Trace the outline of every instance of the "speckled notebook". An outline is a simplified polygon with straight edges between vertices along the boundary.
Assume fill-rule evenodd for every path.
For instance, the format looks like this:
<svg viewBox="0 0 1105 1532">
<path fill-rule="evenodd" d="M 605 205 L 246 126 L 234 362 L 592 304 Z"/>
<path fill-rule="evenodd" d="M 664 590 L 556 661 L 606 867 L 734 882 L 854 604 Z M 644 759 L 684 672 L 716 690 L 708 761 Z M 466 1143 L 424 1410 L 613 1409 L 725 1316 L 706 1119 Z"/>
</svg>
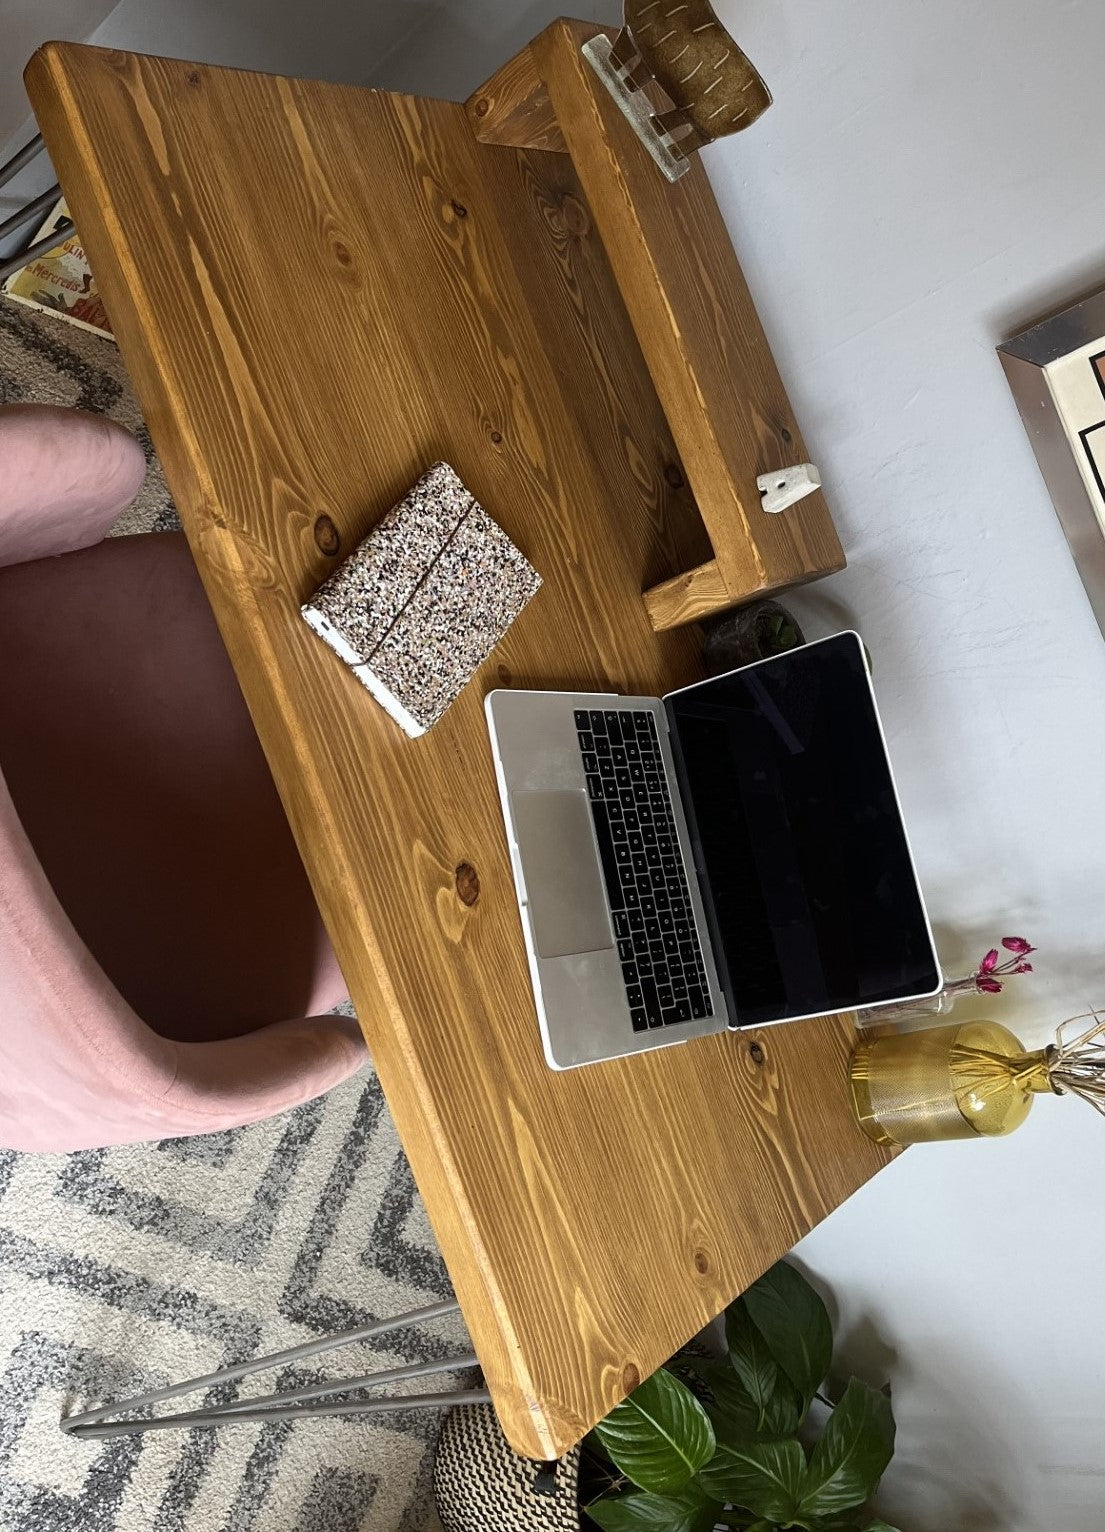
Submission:
<svg viewBox="0 0 1105 1532">
<path fill-rule="evenodd" d="M 386 515 L 354 553 L 334 573 L 301 610 L 308 624 L 346 661 L 377 700 L 409 735 L 420 736 L 436 723 L 540 587 L 540 576 L 491 517 L 483 510 L 448 464 L 439 463 Z"/>
</svg>

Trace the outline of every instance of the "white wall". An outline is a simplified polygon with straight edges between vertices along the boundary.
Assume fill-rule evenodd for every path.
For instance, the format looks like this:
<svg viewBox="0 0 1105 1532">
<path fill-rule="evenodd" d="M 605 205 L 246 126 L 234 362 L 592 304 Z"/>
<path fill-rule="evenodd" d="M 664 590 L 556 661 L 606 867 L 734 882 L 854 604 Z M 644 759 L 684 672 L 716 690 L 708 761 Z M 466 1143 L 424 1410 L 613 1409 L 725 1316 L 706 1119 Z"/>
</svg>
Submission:
<svg viewBox="0 0 1105 1532">
<path fill-rule="evenodd" d="M 22 84 L 22 70 L 30 55 L 44 39 L 84 40 L 112 9 L 115 0 L 0 0 L 0 152 L 14 135 L 22 144 L 24 128 L 30 124 L 31 112 Z"/>
<path fill-rule="evenodd" d="M 386 89 L 414 92 L 449 99 L 466 99 L 490 74 L 558 16 L 567 14 L 587 20 L 613 24 L 621 17 L 621 0 L 413 0 L 384 0 L 389 4 L 420 15 L 418 25 L 380 68 L 372 82 Z"/>
<path fill-rule="evenodd" d="M 1041 949 L 1036 972 L 990 1006 L 977 1005 L 1039 1044 L 1057 1021 L 1105 1000 L 1105 651 L 995 356 L 994 343 L 1105 281 L 1105 140 L 1090 112 L 1105 50 L 1105 12 L 1090 0 L 834 0 L 723 0 L 720 10 L 771 84 L 777 104 L 749 133 L 707 151 L 709 170 L 850 555 L 849 571 L 793 599 L 815 633 L 855 619 L 869 642 L 903 796 L 947 968 L 963 972 L 998 935 L 1026 933 Z M 1015 1140 L 913 1150 L 805 1242 L 798 1254 L 837 1294 L 855 1365 L 884 1356 L 896 1390 L 901 1449 L 885 1484 L 885 1509 L 914 1532 L 993 1528 L 1006 1532 L 1099 1532 L 1105 1522 L 1105 1335 L 1093 1292 L 1105 1258 L 1098 1171 L 1105 1149 L 1105 1125 L 1078 1101 L 1044 1099 Z"/>
<path fill-rule="evenodd" d="M 0 164 L 25 145 L 37 131 L 22 81 L 22 72 L 29 57 L 44 40 L 51 38 L 73 41 L 85 41 L 112 9 L 115 0 L 0 0 Z M 45 155 L 40 155 L 0 190 L 0 223 L 53 184 L 56 179 Z M 46 214 L 37 217 L 0 242 L 0 256 L 17 251 L 29 241 Z"/>
<path fill-rule="evenodd" d="M 255 0 L 121 0 L 91 40 L 97 44 L 227 66 L 356 84 L 368 83 L 392 50 L 401 45 L 423 18 L 427 0 L 397 0 L 393 3 L 352 3 L 348 0 Z"/>
</svg>

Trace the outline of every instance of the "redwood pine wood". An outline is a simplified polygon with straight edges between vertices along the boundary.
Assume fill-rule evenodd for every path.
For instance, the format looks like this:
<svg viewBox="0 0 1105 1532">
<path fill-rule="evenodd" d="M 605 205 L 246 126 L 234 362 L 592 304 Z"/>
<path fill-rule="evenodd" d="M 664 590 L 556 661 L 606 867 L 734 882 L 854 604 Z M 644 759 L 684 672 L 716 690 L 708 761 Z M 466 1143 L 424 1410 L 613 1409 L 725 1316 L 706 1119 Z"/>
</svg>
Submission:
<svg viewBox="0 0 1105 1532">
<path fill-rule="evenodd" d="M 852 1123 L 845 1078 L 851 1026 L 835 1018 L 750 1037 L 729 1035 L 558 1076 L 543 1062 L 481 706 L 494 685 L 665 690 L 700 673 L 695 630 L 654 633 L 639 591 L 702 556 L 701 529 L 581 187 L 567 157 L 479 145 L 463 106 L 51 43 L 31 60 L 26 81 L 121 342 L 211 601 L 284 802 L 508 1437 L 523 1454 L 554 1458 L 887 1160 Z M 299 604 L 430 463 L 447 459 L 545 577 L 544 587 L 439 726 L 409 741 L 299 617 Z"/>
<path fill-rule="evenodd" d="M 597 222 L 652 380 L 667 415 L 712 545 L 702 562 L 647 590 L 645 602 L 657 630 L 689 623 L 731 606 L 842 569 L 845 558 L 822 493 L 818 492 L 780 516 L 763 512 L 756 480 L 761 474 L 806 461 L 808 455 L 700 158 L 674 187 L 661 177 L 579 49 L 595 27 L 565 20 L 548 28 L 474 94 L 467 105 L 473 130 L 481 140 L 524 147 L 551 145 L 549 123 L 556 123 Z"/>
<path fill-rule="evenodd" d="M 544 83 L 538 72 L 532 50 L 528 45 L 500 68 L 469 100 L 467 107 L 474 132 L 482 142 L 511 145 L 522 148 L 566 152 L 567 148 Z"/>
</svg>

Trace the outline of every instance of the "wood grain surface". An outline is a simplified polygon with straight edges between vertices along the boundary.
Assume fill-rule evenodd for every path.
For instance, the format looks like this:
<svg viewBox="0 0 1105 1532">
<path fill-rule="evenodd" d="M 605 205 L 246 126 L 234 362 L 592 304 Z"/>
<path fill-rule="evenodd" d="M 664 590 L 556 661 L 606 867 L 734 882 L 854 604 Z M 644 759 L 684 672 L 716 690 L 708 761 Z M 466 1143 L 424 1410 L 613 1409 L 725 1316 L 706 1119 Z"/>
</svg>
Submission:
<svg viewBox="0 0 1105 1532">
<path fill-rule="evenodd" d="M 527 1456 L 555 1457 L 887 1159 L 852 1123 L 845 1077 L 851 1027 L 832 1018 L 751 1037 L 733 1034 L 558 1076 L 543 1063 L 482 709 L 484 693 L 499 684 L 663 690 L 699 673 L 695 630 L 655 634 L 640 598 L 642 581 L 663 581 L 706 555 L 681 468 L 576 174 L 565 157 L 478 145 L 462 106 L 52 43 L 33 58 L 26 79 L 51 153 L 114 322 L 207 590 L 287 810 L 508 1437 Z M 446 458 L 542 573 L 545 586 L 443 721 L 423 739 L 408 740 L 299 617 L 299 604 L 430 463 Z M 711 282 L 712 256 L 696 251 L 690 276 Z"/>
<path fill-rule="evenodd" d="M 474 134 L 481 142 L 566 153 L 567 148 L 544 82 L 538 73 L 532 50 L 526 47 L 506 63 L 471 96 L 466 107 Z"/>
<path fill-rule="evenodd" d="M 713 610 L 825 575 L 844 567 L 844 554 L 821 491 L 779 515 L 763 512 L 756 477 L 807 460 L 807 451 L 700 158 L 674 186 L 663 179 L 579 48 L 597 29 L 584 23 L 561 21 L 540 34 L 530 46 L 604 242 L 653 381 L 671 427 L 708 532 L 728 600 L 710 606 L 705 597 L 718 583 L 709 571 L 692 581 L 697 599 L 688 603 L 683 586 L 653 595 L 649 606 L 659 626 L 691 620 Z"/>
</svg>

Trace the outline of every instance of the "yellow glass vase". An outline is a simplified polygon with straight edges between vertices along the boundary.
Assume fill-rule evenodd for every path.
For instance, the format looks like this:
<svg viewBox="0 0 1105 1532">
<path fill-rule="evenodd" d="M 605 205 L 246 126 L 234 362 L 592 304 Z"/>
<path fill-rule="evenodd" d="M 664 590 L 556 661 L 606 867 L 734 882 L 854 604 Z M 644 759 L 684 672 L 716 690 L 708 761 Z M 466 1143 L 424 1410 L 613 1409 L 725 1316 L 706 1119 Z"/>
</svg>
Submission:
<svg viewBox="0 0 1105 1532">
<path fill-rule="evenodd" d="M 853 1052 L 850 1074 L 853 1104 L 858 1123 L 870 1137 L 881 1144 L 898 1145 L 1005 1135 L 1017 1129 L 1028 1115 L 1035 1094 L 1055 1092 L 1049 1072 L 1050 1048 L 1029 1052 L 1007 1028 L 986 1020 L 862 1040 Z"/>
</svg>

